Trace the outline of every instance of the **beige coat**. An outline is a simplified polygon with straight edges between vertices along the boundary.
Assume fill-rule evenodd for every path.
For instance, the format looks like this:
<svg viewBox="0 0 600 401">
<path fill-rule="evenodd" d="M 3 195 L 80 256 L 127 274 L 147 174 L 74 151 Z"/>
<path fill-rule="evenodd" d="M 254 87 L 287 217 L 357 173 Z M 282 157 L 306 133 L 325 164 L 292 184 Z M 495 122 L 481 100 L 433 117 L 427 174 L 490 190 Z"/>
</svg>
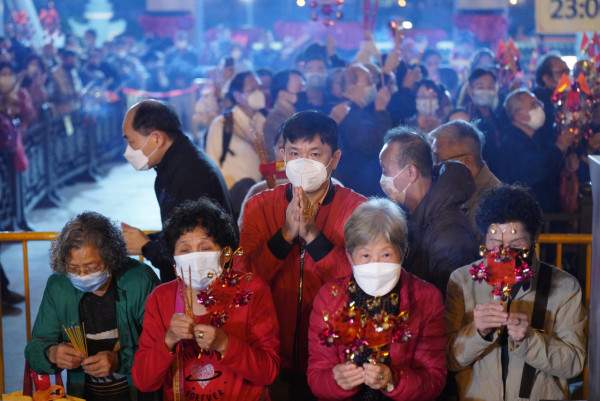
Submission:
<svg viewBox="0 0 600 401">
<path fill-rule="evenodd" d="M 503 398 L 501 358 L 501 348 L 498 342 L 498 332 L 494 332 L 492 340 L 487 341 L 479 335 L 473 321 L 473 311 L 476 305 L 494 301 L 491 286 L 473 280 L 469 272 L 471 264 L 453 271 L 447 288 L 446 307 L 448 370 L 455 371 L 461 401 L 499 400 L 516 401 L 518 397 L 524 363 L 528 363 L 536 369 L 530 400 L 557 400 L 568 399 L 569 392 L 567 380 L 579 374 L 583 370 L 586 353 L 586 339 L 584 331 L 588 317 L 582 303 L 582 293 L 576 278 L 552 266 L 552 281 L 543 333 L 529 328 L 525 339 L 518 347 L 509 339 L 509 361 L 506 394 Z M 537 281 L 537 274 L 527 291 L 519 289 L 510 306 L 510 311 L 525 313 L 531 319 Z M 536 258 L 533 263 L 533 270 L 537 273 L 539 262 Z"/>
</svg>

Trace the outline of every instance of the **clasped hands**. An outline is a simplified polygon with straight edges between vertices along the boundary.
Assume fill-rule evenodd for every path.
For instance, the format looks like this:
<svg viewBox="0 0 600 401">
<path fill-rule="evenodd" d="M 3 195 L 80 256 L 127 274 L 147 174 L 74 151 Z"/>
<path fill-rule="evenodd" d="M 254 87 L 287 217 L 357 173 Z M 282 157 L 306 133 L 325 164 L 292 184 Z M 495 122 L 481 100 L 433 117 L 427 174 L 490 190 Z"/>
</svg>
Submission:
<svg viewBox="0 0 600 401">
<path fill-rule="evenodd" d="M 365 363 L 361 367 L 352 362 L 345 363 L 336 365 L 333 369 L 334 380 L 343 390 L 350 390 L 362 384 L 364 384 L 375 390 L 385 389 L 392 377 L 392 373 L 390 369 L 387 365 L 379 363 Z"/>
<path fill-rule="evenodd" d="M 76 349 L 69 343 L 61 343 L 50 347 L 49 358 L 50 362 L 62 369 L 75 369 L 81 366 L 86 374 L 96 377 L 107 377 L 118 369 L 118 356 L 117 352 L 107 351 L 102 351 L 86 358 L 84 354 Z"/>
<path fill-rule="evenodd" d="M 227 334 L 222 330 L 213 326 L 204 324 L 195 324 L 194 319 L 184 314 L 175 313 L 172 318 L 167 332 L 164 339 L 165 345 L 169 351 L 173 350 L 176 344 L 181 340 L 189 340 L 194 339 L 200 348 L 207 351 L 218 351 L 223 357 L 227 351 L 229 338 Z"/>
<path fill-rule="evenodd" d="M 476 304 L 473 315 L 475 325 L 480 335 L 485 338 L 492 331 L 506 325 L 509 338 L 518 345 L 522 342 L 526 335 L 529 325 L 528 315 L 516 312 L 504 312 L 503 306 L 495 303 Z"/>
<path fill-rule="evenodd" d="M 292 187 L 293 197 L 286 210 L 286 219 L 282 229 L 282 234 L 285 240 L 289 243 L 293 243 L 294 239 L 298 237 L 302 238 L 307 244 L 311 242 L 319 235 L 319 231 L 315 224 L 316 215 L 320 204 L 316 204 L 312 205 L 314 209 L 312 214 L 307 210 L 311 207 L 311 204 L 304 190 L 300 187 Z M 305 215 L 305 209 L 307 212 Z"/>
</svg>

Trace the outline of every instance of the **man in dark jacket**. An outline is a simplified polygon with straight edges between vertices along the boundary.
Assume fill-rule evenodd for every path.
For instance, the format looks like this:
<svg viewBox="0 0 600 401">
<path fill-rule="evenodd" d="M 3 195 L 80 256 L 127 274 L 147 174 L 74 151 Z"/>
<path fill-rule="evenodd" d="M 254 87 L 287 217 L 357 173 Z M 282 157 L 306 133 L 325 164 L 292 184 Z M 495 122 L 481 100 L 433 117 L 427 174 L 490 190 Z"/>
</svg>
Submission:
<svg viewBox="0 0 600 401">
<path fill-rule="evenodd" d="M 415 132 L 410 128 L 401 126 L 390 130 L 386 135 L 380 157 L 380 162 L 382 169 L 381 186 L 388 197 L 409 209 L 409 252 L 403 265 L 408 271 L 433 284 L 444 294 L 449 277 L 454 269 L 476 260 L 478 247 L 475 233 L 460 207 L 470 197 L 474 190 L 474 181 L 471 173 L 463 164 L 453 161 L 446 161 L 434 167 L 431 148 L 425 137 Z"/>
<path fill-rule="evenodd" d="M 545 116 L 541 101 L 532 93 L 525 89 L 519 89 L 510 93 L 504 102 L 504 107 L 511 124 L 507 129 L 501 143 L 500 152 L 502 162 L 498 177 L 501 181 L 510 184 L 519 181 L 528 185 L 536 196 L 538 202 L 545 213 L 556 213 L 560 211 L 559 188 L 559 174 L 565 152 L 573 142 L 574 135 L 567 130 L 550 142 L 546 140 L 551 136 L 544 129 Z"/>
<path fill-rule="evenodd" d="M 215 163 L 202 152 L 195 148 L 189 139 L 181 132 L 181 124 L 175 112 L 161 102 L 153 100 L 147 100 L 134 105 L 126 114 L 123 125 L 123 135 L 128 144 L 124 157 L 138 170 L 146 170 L 153 166 L 156 170 L 155 191 L 159 205 L 163 224 L 169 218 L 173 209 L 186 200 L 195 200 L 203 196 L 213 199 L 227 211 L 233 215 L 230 196 L 223 178 Z M 161 282 L 168 282 L 175 278 L 171 256 L 166 252 L 160 233 L 147 236 L 137 228 L 121 223 L 129 254 L 141 254 L 160 270 Z"/>
<path fill-rule="evenodd" d="M 369 70 L 362 64 L 356 64 L 346 68 L 342 74 L 341 88 L 346 99 L 346 114 L 339 124 L 340 136 L 340 148 L 345 157 L 340 160 L 335 176 L 344 185 L 365 196 L 382 196 L 380 187 L 372 178 L 378 174 L 379 167 L 377 157 L 382 145 L 385 133 L 391 126 L 390 116 L 386 108 L 390 100 L 390 95 L 388 90 L 385 86 L 378 91 Z"/>
</svg>

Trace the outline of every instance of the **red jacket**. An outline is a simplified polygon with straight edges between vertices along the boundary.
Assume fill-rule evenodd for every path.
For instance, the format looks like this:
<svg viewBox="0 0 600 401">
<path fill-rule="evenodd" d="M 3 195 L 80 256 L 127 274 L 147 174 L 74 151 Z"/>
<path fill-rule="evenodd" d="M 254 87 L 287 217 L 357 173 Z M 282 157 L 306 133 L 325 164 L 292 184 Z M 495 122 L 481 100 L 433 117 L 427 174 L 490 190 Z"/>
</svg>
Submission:
<svg viewBox="0 0 600 401">
<path fill-rule="evenodd" d="M 199 376 L 203 378 L 214 377 L 214 380 L 202 380 L 194 382 L 196 399 L 251 400 L 259 400 L 266 392 L 266 386 L 272 383 L 279 371 L 279 349 L 278 326 L 269 289 L 262 279 L 255 276 L 251 281 L 241 280 L 241 291 L 249 290 L 253 292 L 247 305 L 229 309 L 227 322 L 220 328 L 229 335 L 228 349 L 223 359 L 217 352 L 203 353 L 200 359 L 196 358 L 198 351 L 195 341 L 183 341 L 178 345 L 176 354 L 169 353 L 164 344 L 164 338 L 175 310 L 175 301 L 178 294 L 176 280 L 160 285 L 149 296 L 147 300 L 142 333 L 139 340 L 139 349 L 136 353 L 132 369 L 132 375 L 135 386 L 141 391 L 154 391 L 163 387 L 163 400 L 168 401 L 173 400 L 173 383 L 171 365 L 178 355 L 185 368 L 184 379 Z M 201 323 L 208 324 L 209 314 L 200 317 Z M 195 396 L 187 390 L 185 399 L 191 399 Z M 186 384 L 191 381 L 183 379 Z"/>
<path fill-rule="evenodd" d="M 395 400 L 411 401 L 435 399 L 443 389 L 446 381 L 446 363 L 444 305 L 440 291 L 430 284 L 402 269 L 400 280 L 400 311 L 408 310 L 408 327 L 412 335 L 408 342 L 392 343 L 390 347 L 391 368 L 396 389 L 385 395 Z M 322 316 L 324 310 L 334 313 L 342 308 L 348 300 L 348 293 L 347 289 L 350 276 L 327 283 L 321 290 L 314 301 L 314 307 L 310 318 L 308 382 L 314 394 L 322 400 L 350 400 L 360 387 L 347 391 L 338 386 L 333 376 L 333 367 L 346 361 L 343 347 L 320 345 L 318 336 L 326 326 Z"/>
<path fill-rule="evenodd" d="M 280 326 L 281 354 L 282 369 L 293 369 L 294 341 L 296 329 L 301 252 L 297 239 L 292 246 L 285 241 L 281 233 L 281 229 L 285 221 L 285 212 L 292 198 L 291 184 L 277 186 L 272 190 L 262 192 L 249 199 L 244 210 L 244 217 L 240 237 L 240 244 L 244 251 L 240 269 L 254 272 L 266 280 L 270 285 Z M 343 231 L 345 222 L 357 206 L 367 199 L 345 187 L 331 184 L 316 217 L 316 226 L 322 233 L 307 246 L 304 261 L 302 310 L 299 333 L 298 366 L 299 372 L 306 372 L 308 353 L 307 339 L 309 319 L 313 300 L 321 286 L 332 279 L 345 276 L 351 272 L 351 266 L 345 253 Z"/>
</svg>

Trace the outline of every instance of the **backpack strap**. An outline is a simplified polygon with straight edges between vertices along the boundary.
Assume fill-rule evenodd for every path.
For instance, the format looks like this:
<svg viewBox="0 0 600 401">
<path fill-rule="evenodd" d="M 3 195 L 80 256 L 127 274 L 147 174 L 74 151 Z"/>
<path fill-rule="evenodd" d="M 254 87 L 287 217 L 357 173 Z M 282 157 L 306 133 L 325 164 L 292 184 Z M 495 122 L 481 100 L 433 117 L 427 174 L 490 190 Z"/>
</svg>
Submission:
<svg viewBox="0 0 600 401">
<path fill-rule="evenodd" d="M 219 165 L 222 166 L 228 152 L 233 156 L 236 154 L 229 149 L 230 144 L 233 134 L 233 113 L 231 110 L 224 113 L 224 120 L 222 140 L 222 154 L 219 160 Z"/>
<path fill-rule="evenodd" d="M 548 299 L 551 285 L 552 273 L 552 269 L 550 265 L 540 261 L 540 267 L 538 273 L 538 279 L 536 288 L 536 292 L 533 310 L 530 326 L 535 330 L 543 332 Z M 524 365 L 519 393 L 519 398 L 529 399 L 533 385 L 534 378 L 536 369 L 529 364 L 525 363 Z"/>
</svg>

